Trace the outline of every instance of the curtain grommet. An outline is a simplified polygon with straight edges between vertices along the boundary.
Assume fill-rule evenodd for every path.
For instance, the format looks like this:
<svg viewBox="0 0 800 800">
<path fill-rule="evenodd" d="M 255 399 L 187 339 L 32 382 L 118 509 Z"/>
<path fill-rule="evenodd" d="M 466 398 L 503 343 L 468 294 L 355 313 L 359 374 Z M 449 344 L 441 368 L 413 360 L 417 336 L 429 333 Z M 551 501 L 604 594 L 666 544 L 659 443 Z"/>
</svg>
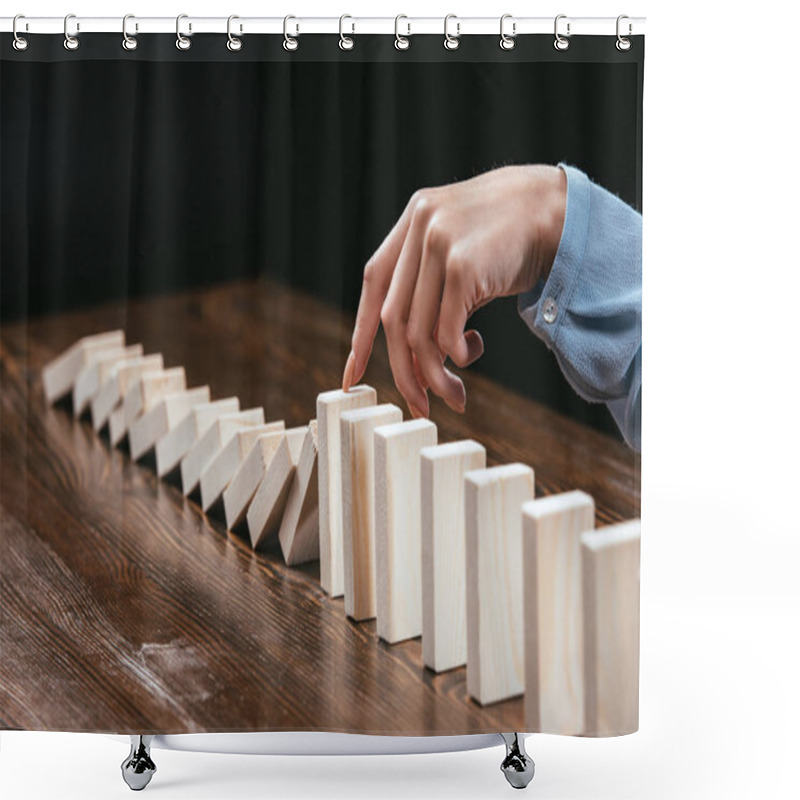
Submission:
<svg viewBox="0 0 800 800">
<path fill-rule="evenodd" d="M 80 45 L 78 38 L 69 34 L 68 26 L 70 19 L 76 19 L 76 14 L 67 14 L 64 19 L 64 40 L 63 45 L 66 50 L 70 51 L 74 51 L 78 49 Z M 79 23 L 76 23 L 76 32 L 80 30 Z"/>
<path fill-rule="evenodd" d="M 295 51 L 299 46 L 299 41 L 296 37 L 299 32 L 299 25 L 296 24 L 296 33 L 294 38 L 288 34 L 288 24 L 290 20 L 297 20 L 293 15 L 288 15 L 284 18 L 283 29 L 284 40 L 282 44 L 285 50 L 291 52 Z"/>
<path fill-rule="evenodd" d="M 460 45 L 460 22 L 458 19 L 456 14 L 449 14 L 445 16 L 444 25 L 444 40 L 443 45 L 447 50 L 452 51 L 457 50 Z M 456 34 L 454 35 L 450 34 L 448 28 L 450 19 L 456 19 Z"/>
<path fill-rule="evenodd" d="M 25 15 L 19 14 L 13 17 L 12 29 L 13 37 L 12 45 L 15 50 L 21 52 L 27 50 L 29 43 L 27 39 L 19 35 L 17 27 L 18 20 L 25 19 Z M 27 22 L 26 27 L 27 29 Z"/>
<path fill-rule="evenodd" d="M 127 31 L 127 23 L 129 19 L 133 19 L 135 18 L 133 14 L 127 14 L 123 17 L 122 26 L 122 32 L 123 38 L 121 44 L 126 51 L 132 51 L 137 49 L 138 43 L 136 36 L 130 36 Z M 138 25 L 137 23 L 134 29 L 138 31 Z"/>
<path fill-rule="evenodd" d="M 516 42 L 516 23 L 513 19 L 513 15 L 509 14 L 503 14 L 500 19 L 500 39 L 499 44 L 500 48 L 506 51 L 514 49 Z M 512 19 L 512 32 L 510 35 L 505 33 L 505 21 L 508 19 Z"/>
<path fill-rule="evenodd" d="M 188 14 L 179 14 L 176 19 L 176 48 L 182 51 L 190 50 L 192 44 L 191 39 L 181 33 L 180 24 L 182 19 L 188 18 Z M 189 30 L 191 33 L 191 22 L 189 25 Z"/>
<path fill-rule="evenodd" d="M 242 39 L 232 35 L 231 26 L 232 21 L 240 18 L 236 15 L 230 15 L 227 22 L 227 34 L 228 40 L 226 43 L 227 49 L 232 52 L 237 52 L 241 50 L 243 45 Z M 243 27 L 240 24 L 240 33 Z"/>
<path fill-rule="evenodd" d="M 400 35 L 399 30 L 399 23 L 401 19 L 408 19 L 407 15 L 401 14 L 395 17 L 395 38 L 394 47 L 399 51 L 405 51 L 409 49 L 410 45 L 411 28 L 410 23 L 407 22 L 407 32 L 405 36 Z"/>
<path fill-rule="evenodd" d="M 631 39 L 621 35 L 621 21 L 630 18 L 626 15 L 621 15 L 617 17 L 616 26 L 616 33 L 617 39 L 615 45 L 618 51 L 622 52 L 626 52 L 630 50 L 632 46 Z M 632 25 L 629 21 L 628 26 L 628 36 L 630 36 L 632 32 Z"/>
<path fill-rule="evenodd" d="M 352 16 L 348 14 L 343 14 L 339 20 L 339 48 L 344 51 L 349 51 L 353 49 L 355 45 L 355 42 L 353 36 L 346 36 L 343 31 L 343 26 L 346 19 L 352 19 Z M 351 33 L 355 33 L 355 23 L 351 23 Z"/>
<path fill-rule="evenodd" d="M 554 24 L 554 46 L 557 51 L 566 51 L 570 46 L 571 24 L 568 20 L 566 27 L 566 36 L 559 33 L 559 21 L 562 19 L 567 19 L 567 15 L 563 14 L 560 14 L 555 17 Z"/>
</svg>

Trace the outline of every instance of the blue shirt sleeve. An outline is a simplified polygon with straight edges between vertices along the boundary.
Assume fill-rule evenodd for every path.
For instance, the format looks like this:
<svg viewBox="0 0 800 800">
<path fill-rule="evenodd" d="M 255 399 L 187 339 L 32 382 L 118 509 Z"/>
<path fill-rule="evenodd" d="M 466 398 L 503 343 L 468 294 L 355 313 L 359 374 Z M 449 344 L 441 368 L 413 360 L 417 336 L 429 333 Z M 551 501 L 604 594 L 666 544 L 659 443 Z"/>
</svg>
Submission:
<svg viewBox="0 0 800 800">
<path fill-rule="evenodd" d="M 548 278 L 518 297 L 518 312 L 530 329 L 552 350 L 565 377 L 578 394 L 588 402 L 605 402 L 627 443 L 639 451 L 641 447 L 641 303 L 642 281 L 642 216 L 617 197 L 591 181 L 578 169 L 560 164 L 567 177 L 567 201 L 565 221 L 557 254 Z"/>
</svg>

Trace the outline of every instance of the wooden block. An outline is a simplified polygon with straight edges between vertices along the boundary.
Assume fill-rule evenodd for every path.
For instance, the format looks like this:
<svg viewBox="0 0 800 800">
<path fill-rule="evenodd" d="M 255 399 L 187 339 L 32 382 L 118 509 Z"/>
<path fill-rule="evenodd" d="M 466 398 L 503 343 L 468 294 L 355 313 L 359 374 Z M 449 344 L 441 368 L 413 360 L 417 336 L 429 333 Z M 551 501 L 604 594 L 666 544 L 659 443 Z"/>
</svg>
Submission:
<svg viewBox="0 0 800 800">
<path fill-rule="evenodd" d="M 342 495 L 342 532 L 344 564 L 344 593 L 346 614 L 357 621 L 375 618 L 377 612 L 375 542 L 375 463 L 374 431 L 377 427 L 402 421 L 402 411 L 391 403 L 342 412 L 340 416 Z"/>
<path fill-rule="evenodd" d="M 286 564 L 291 566 L 319 559 L 319 515 L 317 466 L 318 444 L 318 434 L 317 421 L 312 419 L 307 429 L 299 455 L 295 462 L 294 455 L 295 470 L 286 503 L 279 531 L 279 540 Z"/>
<path fill-rule="evenodd" d="M 522 504 L 534 497 L 534 474 L 531 468 L 522 464 L 509 464 L 465 473 L 465 525 L 467 600 L 467 691 L 478 702 L 485 705 L 519 695 L 524 689 L 523 575 L 522 566 Z"/>
<path fill-rule="evenodd" d="M 158 401 L 151 410 L 134 421 L 128 432 L 131 458 L 137 460 L 154 447 L 159 439 L 179 424 L 194 407 L 210 401 L 210 391 L 208 385 L 166 395 Z"/>
<path fill-rule="evenodd" d="M 594 527 L 594 500 L 585 492 L 573 491 L 544 498 L 525 504 L 522 510 L 525 589 L 525 722 L 527 731 L 563 734 L 581 734 L 584 729 L 584 656 L 580 535 Z"/>
<path fill-rule="evenodd" d="M 99 353 L 106 350 L 124 347 L 125 337 L 123 330 L 117 330 L 109 332 L 83 337 L 50 362 L 43 368 L 42 375 L 43 386 L 46 400 L 50 405 L 71 391 L 79 374 L 91 361 Z"/>
<path fill-rule="evenodd" d="M 421 452 L 421 536 L 422 590 L 422 654 L 424 664 L 438 673 L 467 664 L 467 636 L 464 489 L 464 476 L 468 471 L 484 469 L 486 465 L 486 452 L 483 446 L 471 439 L 424 448 Z"/>
<path fill-rule="evenodd" d="M 252 546 L 254 550 L 268 540 L 270 536 L 278 531 L 284 512 L 295 471 L 296 464 L 304 441 L 308 432 L 308 425 L 287 430 L 285 434 L 286 447 L 281 446 L 275 453 L 268 465 L 247 510 L 247 524 Z"/>
<path fill-rule="evenodd" d="M 581 547 L 583 583 L 584 646 L 585 724 L 583 734 L 589 736 L 617 736 L 638 731 L 639 693 L 640 520 L 632 520 L 581 534 Z"/>
<path fill-rule="evenodd" d="M 249 453 L 259 436 L 284 430 L 285 426 L 284 421 L 277 421 L 261 425 L 249 426 L 236 431 L 230 440 L 212 460 L 202 473 L 200 479 L 201 502 L 204 511 L 208 510 L 216 503 L 222 499 L 223 493 Z"/>
<path fill-rule="evenodd" d="M 167 395 L 176 393 L 186 389 L 186 382 L 185 371 L 183 367 L 174 367 L 157 372 L 145 374 L 130 387 L 123 400 L 122 407 L 122 421 L 121 424 L 115 410 L 110 420 L 111 442 L 115 445 L 126 436 L 129 429 L 135 419 L 151 410 L 157 402 Z"/>
<path fill-rule="evenodd" d="M 259 425 L 264 425 L 264 408 L 253 408 L 230 414 L 224 414 L 214 421 L 208 430 L 190 450 L 181 462 L 181 477 L 183 493 L 187 497 L 198 485 L 202 473 L 238 430 Z M 279 422 L 280 428 L 275 429 L 282 429 L 283 423 Z"/>
<path fill-rule="evenodd" d="M 422 632 L 421 480 L 420 453 L 423 448 L 436 445 L 438 439 L 436 425 L 426 419 L 417 419 L 374 428 L 375 463 L 375 539 L 377 634 L 389 644 L 420 636 Z"/>
<path fill-rule="evenodd" d="M 91 402 L 91 412 L 94 431 L 99 432 L 107 422 L 113 410 L 120 404 L 130 385 L 142 375 L 163 370 L 163 357 L 159 354 L 153 354 L 122 361 L 117 364 L 112 368 L 109 376 Z"/>
<path fill-rule="evenodd" d="M 245 458 L 223 492 L 223 501 L 226 523 L 229 530 L 235 528 L 244 518 L 249 505 L 273 458 L 280 451 L 285 451 L 285 460 L 291 464 L 285 430 L 264 434 L 257 437 Z"/>
<path fill-rule="evenodd" d="M 215 420 L 224 414 L 235 413 L 239 411 L 239 400 L 235 396 L 195 406 L 182 422 L 169 432 L 156 443 L 156 470 L 159 477 L 163 477 L 176 468 L 192 447 L 209 428 Z"/>
<path fill-rule="evenodd" d="M 72 388 L 73 410 L 76 419 L 89 407 L 91 402 L 107 379 L 112 369 L 121 361 L 142 356 L 144 351 L 142 344 L 135 344 L 129 346 L 107 350 L 97 351 L 97 358 L 89 362 L 79 373 Z"/>
<path fill-rule="evenodd" d="M 332 597 L 342 596 L 344 590 L 344 578 L 342 524 L 342 496 L 340 414 L 344 411 L 376 405 L 377 395 L 374 389 L 365 385 L 358 385 L 346 392 L 336 390 L 318 394 L 316 409 L 317 413 L 319 453 L 318 460 L 320 582 L 323 590 Z"/>
</svg>

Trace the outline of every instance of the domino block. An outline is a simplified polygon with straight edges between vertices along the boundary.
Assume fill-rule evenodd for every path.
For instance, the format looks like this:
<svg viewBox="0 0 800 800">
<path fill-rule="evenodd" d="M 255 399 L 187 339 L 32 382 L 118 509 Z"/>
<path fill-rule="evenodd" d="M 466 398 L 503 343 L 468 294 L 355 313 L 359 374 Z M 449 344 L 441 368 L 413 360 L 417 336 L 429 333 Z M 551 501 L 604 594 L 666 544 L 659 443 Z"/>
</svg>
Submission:
<svg viewBox="0 0 800 800">
<path fill-rule="evenodd" d="M 111 418 L 116 413 L 114 425 L 116 431 L 124 421 L 124 410 L 122 406 L 122 402 L 130 387 L 144 375 L 163 371 L 163 357 L 159 354 L 152 354 L 122 361 L 113 366 L 109 376 L 91 402 L 91 412 L 94 430 L 98 433 L 105 424 L 109 422 L 109 434 L 111 430 Z"/>
<path fill-rule="evenodd" d="M 479 704 L 486 705 L 521 694 L 524 690 L 523 576 L 522 563 L 522 504 L 534 497 L 534 474 L 531 468 L 522 464 L 509 464 L 465 473 L 465 525 L 467 600 L 467 691 Z"/>
<path fill-rule="evenodd" d="M 486 452 L 483 446 L 471 439 L 424 448 L 421 452 L 421 557 L 422 571 L 422 652 L 424 664 L 438 673 L 467 664 L 467 613 L 465 545 L 464 476 L 467 472 L 486 468 Z"/>
<path fill-rule="evenodd" d="M 141 357 L 144 353 L 142 344 L 135 344 L 125 347 L 118 348 L 116 347 L 96 352 L 97 358 L 91 361 L 79 372 L 72 389 L 73 411 L 75 418 L 80 417 L 87 409 L 93 399 L 107 380 L 113 368 L 122 361 Z"/>
<path fill-rule="evenodd" d="M 423 448 L 436 445 L 438 439 L 436 425 L 427 419 L 417 419 L 374 428 L 375 463 L 375 530 L 377 634 L 389 644 L 420 636 L 422 631 L 421 481 L 420 453 Z"/>
<path fill-rule="evenodd" d="M 280 457 L 290 464 L 290 460 L 286 432 L 282 430 L 271 433 L 263 434 L 257 437 L 245 458 L 223 492 L 223 501 L 226 523 L 229 530 L 233 530 L 244 518 L 248 507 L 273 458 L 280 452 Z"/>
<path fill-rule="evenodd" d="M 297 460 L 293 458 L 295 469 L 280 527 L 278 537 L 286 564 L 291 566 L 317 560 L 319 556 L 319 517 L 317 463 L 318 445 L 318 437 L 317 420 L 312 420 L 309 424 Z"/>
<path fill-rule="evenodd" d="M 123 400 L 122 407 L 122 421 L 116 409 L 110 419 L 110 430 L 112 444 L 116 445 L 125 437 L 135 419 L 151 410 L 159 400 L 169 394 L 177 393 L 186 389 L 186 380 L 184 367 L 174 367 L 157 372 L 145 374 L 130 387 Z"/>
<path fill-rule="evenodd" d="M 246 513 L 247 523 L 252 547 L 255 549 L 268 540 L 271 535 L 277 532 L 283 516 L 298 458 L 308 431 L 308 425 L 287 430 L 285 434 L 286 446 L 278 449 L 267 466 L 266 471 L 255 492 Z"/>
<path fill-rule="evenodd" d="M 46 365 L 42 372 L 43 389 L 47 403 L 52 404 L 71 391 L 79 374 L 101 352 L 123 348 L 125 343 L 125 336 L 122 330 L 109 332 L 83 337 Z"/>
<path fill-rule="evenodd" d="M 207 511 L 221 499 L 225 490 L 243 463 L 259 436 L 282 431 L 286 428 L 283 420 L 260 425 L 249 426 L 236 431 L 229 441 L 212 460 L 201 474 L 200 481 L 201 502 L 204 511 Z"/>
<path fill-rule="evenodd" d="M 181 462 L 181 478 L 183 493 L 187 497 L 198 485 L 202 473 L 222 449 L 228 443 L 238 430 L 249 427 L 264 425 L 264 408 L 253 408 L 247 410 L 229 414 L 224 414 L 214 421 L 204 435 L 192 447 Z"/>
<path fill-rule="evenodd" d="M 525 504 L 522 510 L 525 587 L 525 722 L 527 731 L 577 735 L 584 731 L 584 708 L 585 704 L 583 618 L 580 535 L 594 527 L 594 500 L 585 492 L 573 491 L 544 498 Z"/>
<path fill-rule="evenodd" d="M 166 395 L 160 399 L 151 410 L 134 421 L 129 430 L 129 439 L 130 453 L 133 460 L 137 460 L 154 447 L 157 441 L 180 423 L 194 407 L 210 401 L 210 391 L 208 386 L 204 386 Z"/>
<path fill-rule="evenodd" d="M 195 406 L 182 422 L 169 432 L 156 443 L 156 470 L 159 477 L 163 477 L 177 467 L 192 447 L 209 428 L 215 420 L 224 414 L 235 413 L 239 411 L 239 400 L 235 396 Z"/>
<path fill-rule="evenodd" d="M 638 731 L 639 691 L 639 626 L 640 520 L 633 520 L 581 534 L 581 553 L 583 581 L 585 719 L 584 736 L 617 736 Z"/>
<path fill-rule="evenodd" d="M 391 403 L 342 412 L 340 416 L 341 467 L 342 481 L 342 504 L 345 613 L 356 621 L 375 618 L 377 612 L 375 542 L 375 482 L 374 431 L 377 427 L 402 421 L 402 411 Z"/>
<path fill-rule="evenodd" d="M 340 389 L 318 394 L 316 408 L 317 413 L 319 450 L 318 461 L 319 536 L 320 566 L 320 580 L 323 590 L 332 597 L 341 596 L 344 592 L 343 536 L 342 531 L 342 484 L 341 461 L 340 415 L 344 411 L 376 405 L 377 395 L 374 389 L 365 385 L 358 385 L 345 392 Z"/>
</svg>

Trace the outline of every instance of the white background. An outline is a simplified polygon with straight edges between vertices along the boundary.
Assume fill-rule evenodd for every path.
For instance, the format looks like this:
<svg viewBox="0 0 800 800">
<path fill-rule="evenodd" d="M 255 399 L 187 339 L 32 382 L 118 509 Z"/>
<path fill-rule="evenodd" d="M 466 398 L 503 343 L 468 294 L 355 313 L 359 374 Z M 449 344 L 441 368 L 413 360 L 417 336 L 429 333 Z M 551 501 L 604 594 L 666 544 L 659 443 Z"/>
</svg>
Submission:
<svg viewBox="0 0 800 800">
<path fill-rule="evenodd" d="M 186 12 L 204 16 L 352 15 L 534 15 L 647 16 L 644 155 L 645 397 L 644 411 L 641 690 L 640 733 L 606 741 L 537 736 L 528 741 L 538 769 L 527 795 L 539 798 L 797 798 L 800 599 L 797 570 L 800 563 L 798 377 L 798 194 L 797 4 L 717 5 L 718 11 L 690 2 L 612 4 L 606 1 L 500 6 L 486 2 L 351 0 L 344 6 L 306 0 L 283 6 L 238 0 L 235 7 L 199 0 L 184 4 L 143 0 L 132 6 L 113 0 L 69 4 L 28 0 L 28 4 L 2 13 L 166 16 Z M 509 797 L 511 792 L 499 771 L 501 749 L 470 753 L 401 757 L 291 758 L 155 753 L 159 771 L 146 792 L 152 798 L 240 798 Z M 100 736 L 4 732 L 0 752 L 0 793 L 5 798 L 109 798 L 130 796 L 118 773 L 127 746 Z"/>
</svg>

